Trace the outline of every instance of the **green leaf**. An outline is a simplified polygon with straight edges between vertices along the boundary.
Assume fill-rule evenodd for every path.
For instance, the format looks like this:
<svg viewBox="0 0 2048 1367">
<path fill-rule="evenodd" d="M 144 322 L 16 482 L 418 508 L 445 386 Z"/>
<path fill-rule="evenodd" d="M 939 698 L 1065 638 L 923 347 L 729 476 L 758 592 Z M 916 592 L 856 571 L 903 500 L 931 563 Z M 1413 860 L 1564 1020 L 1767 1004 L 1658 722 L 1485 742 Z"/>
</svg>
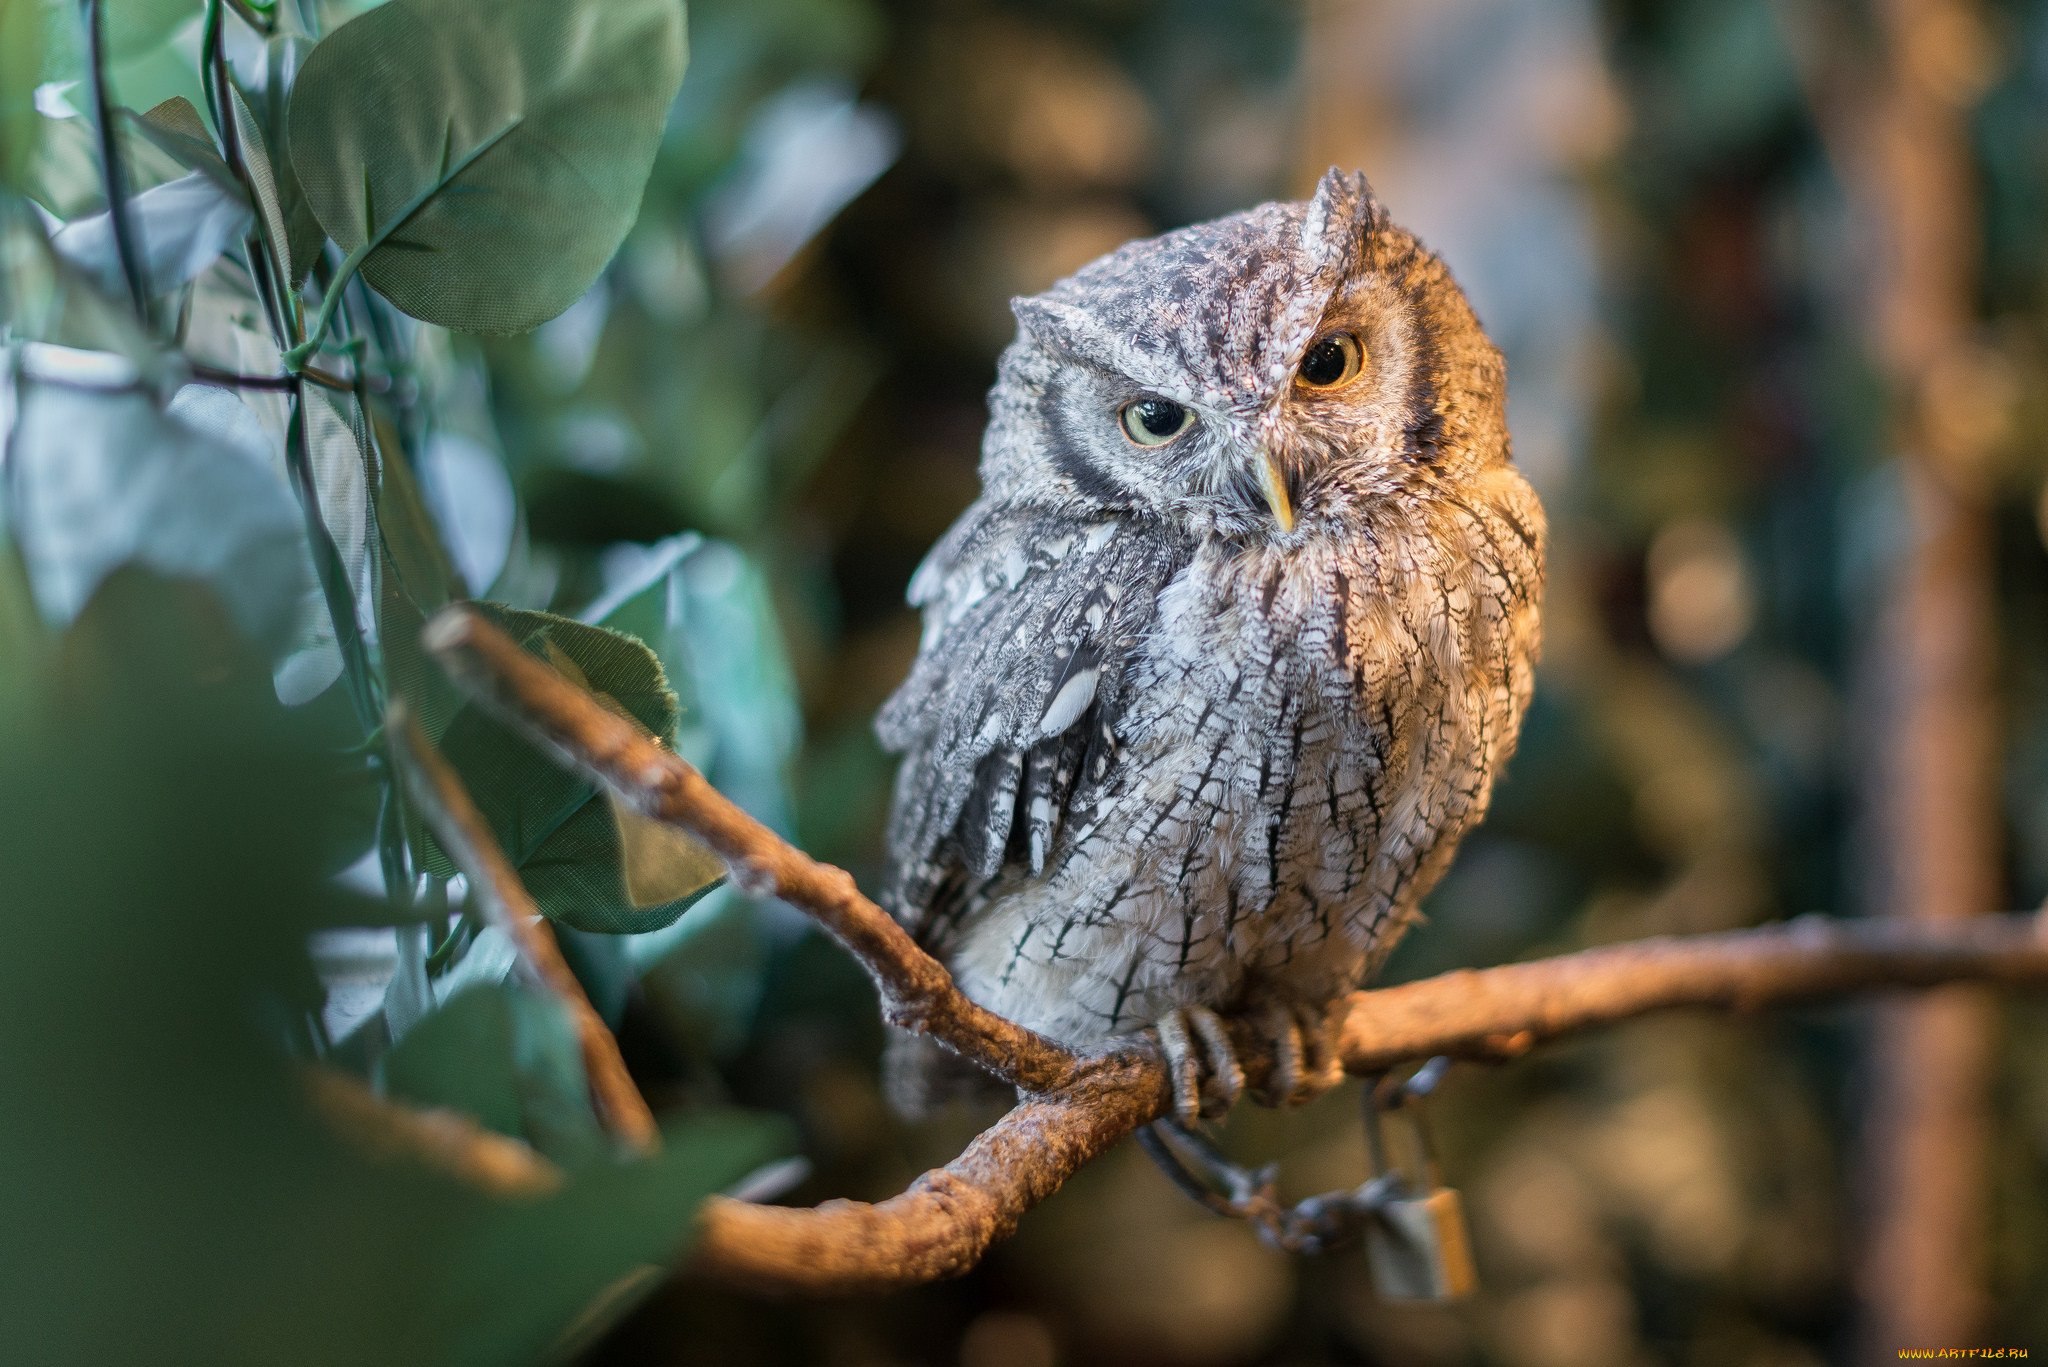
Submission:
<svg viewBox="0 0 2048 1367">
<path fill-rule="evenodd" d="M 370 432 L 381 458 L 376 462 L 377 476 L 373 495 L 378 539 L 387 561 L 387 572 L 396 578 L 398 591 L 425 616 L 462 595 L 460 580 L 396 431 L 380 413 L 373 413 Z"/>
<path fill-rule="evenodd" d="M 447 1297 L 465 1336 L 448 1360 L 479 1365 L 557 1359 L 576 1344 L 585 1343 L 661 1281 L 657 1270 L 674 1266 L 694 1240 L 694 1213 L 704 1200 L 791 1147 L 789 1126 L 778 1119 L 727 1111 L 665 1127 L 660 1151 L 635 1163 L 587 1167 L 563 1192 L 543 1200 L 505 1208 L 492 1223 L 486 1244 L 450 1267 Z"/>
<path fill-rule="evenodd" d="M 189 100 L 175 95 L 139 115 L 127 110 L 134 130 L 185 168 L 203 173 L 238 196 L 242 195 L 241 184 L 220 154 L 202 117 Z"/>
<path fill-rule="evenodd" d="M 135 226 L 140 246 L 140 271 L 150 295 L 165 294 L 187 283 L 211 265 L 250 225 L 250 209 L 239 188 L 230 190 L 206 174 L 194 173 L 136 194 L 127 201 L 128 221 Z M 67 224 L 52 240 L 57 252 L 108 295 L 118 295 L 124 281 L 109 213 L 102 213 Z"/>
<path fill-rule="evenodd" d="M 516 982 L 480 984 L 455 994 L 406 1033 L 383 1060 L 384 1083 L 393 1096 L 414 1105 L 450 1107 L 470 1115 L 489 1128 L 526 1140 L 555 1160 L 577 1167 L 601 1155 L 607 1146 L 592 1112 L 575 1029 L 558 1002 Z"/>
<path fill-rule="evenodd" d="M 532 852 L 520 869 L 527 886 L 550 917 L 576 928 L 612 934 L 640 933 L 668 925 L 725 878 L 724 863 L 698 842 L 625 806 L 608 793 L 584 804 Z"/>
<path fill-rule="evenodd" d="M 376 457 L 353 396 L 323 389 L 309 389 L 301 405 L 302 424 L 294 439 L 302 441 L 313 480 L 321 523 L 333 551 L 331 560 L 325 547 L 313 548 L 316 580 L 309 585 L 299 608 L 296 649 L 279 667 L 278 692 L 288 703 L 303 703 L 319 695 L 342 675 L 346 661 L 361 645 L 338 634 L 335 620 L 352 600 L 360 613 L 372 590 L 371 536 L 373 517 L 370 491 L 375 479 Z M 331 587 L 317 580 L 322 573 L 335 579 Z"/>
<path fill-rule="evenodd" d="M 723 865 L 697 842 L 622 808 L 479 709 L 461 707 L 438 739 L 546 916 L 578 929 L 607 933 L 638 933 L 666 926 L 725 877 Z M 680 705 L 654 652 L 633 637 L 563 617 L 480 602 L 477 606 L 529 650 L 592 691 L 650 735 L 670 744 L 676 728 Z M 430 735 L 449 710 L 434 700 L 445 695 L 420 667 L 392 676 L 409 689 L 432 689 L 417 706 Z M 429 871 L 452 874 L 454 868 L 430 840 L 422 845 Z"/>
<path fill-rule="evenodd" d="M 263 660 L 221 653 L 236 640 L 217 607 L 128 571 L 108 582 L 64 642 L 72 667 L 63 696 L 0 728 L 0 864 L 10 875 L 7 954 L 0 955 L 0 1035 L 25 1044 L 0 1051 L 0 1090 L 38 1103 L 0 1108 L 0 1172 L 35 1176 L 0 1184 L 0 1271 L 7 1289 L 8 1360 L 39 1363 L 179 1363 L 481 1367 L 550 1361 L 567 1336 L 605 1320 L 686 1247 L 697 1205 L 788 1145 L 787 1127 L 725 1111 L 666 1127 L 662 1152 L 645 1160 L 574 1167 L 560 1192 L 534 1201 L 496 1199 L 406 1159 L 359 1150 L 311 1111 L 265 1008 L 304 966 L 305 907 L 324 878 L 325 761 L 300 712 L 276 704 Z M 521 1054 L 524 1006 L 508 1006 L 513 1074 L 557 1088 L 560 1079 Z"/>
<path fill-rule="evenodd" d="M 33 103 L 42 59 L 44 33 L 43 0 L 0 0 L 0 185 L 22 187 L 34 150 L 39 120 Z"/>
<path fill-rule="evenodd" d="M 286 211 L 261 122 L 250 108 L 240 89 L 229 83 L 233 122 L 241 145 L 242 158 L 262 219 L 265 235 L 282 268 L 286 280 L 298 282 L 310 268 L 311 261 L 297 261 L 292 254 L 292 243 Z"/>
<path fill-rule="evenodd" d="M 685 63 L 683 15 L 679 0 L 392 0 L 331 33 L 308 57 L 292 94 L 288 117 L 292 165 L 321 224 L 370 283 L 402 310 L 427 321 L 467 331 L 518 332 L 560 314 L 596 280 L 631 227 Z"/>
<path fill-rule="evenodd" d="M 153 55 L 181 28 L 201 15 L 202 7 L 198 0 L 106 0 L 103 17 L 106 55 L 112 65 Z M 42 81 L 78 80 L 84 74 L 84 47 L 79 5 L 61 0 L 42 0 L 47 14 L 47 41 L 41 65 Z M 116 88 L 126 92 L 127 86 L 117 83 Z"/>
<path fill-rule="evenodd" d="M 293 284 L 301 283 L 320 253 L 327 238 L 306 197 L 291 161 L 288 121 L 288 98 L 306 59 L 316 44 L 301 33 L 281 32 L 270 38 L 265 51 L 265 88 L 262 112 L 275 178 L 287 225 L 288 254 L 296 272 Z"/>
<path fill-rule="evenodd" d="M 765 572 L 744 553 L 730 544 L 710 542 L 683 566 L 684 619 L 693 656 L 699 662 L 699 687 L 706 701 L 706 720 L 718 737 L 717 782 L 754 815 L 781 830 L 789 830 L 785 773 L 801 743 L 802 722 L 796 687 Z"/>
<path fill-rule="evenodd" d="M 92 390 L 74 378 L 89 361 L 103 366 L 116 358 L 33 345 L 20 351 L 20 409 L 9 445 L 11 514 L 24 534 L 21 546 L 38 602 L 46 618 L 68 622 L 112 569 L 133 560 L 170 576 L 207 580 L 221 593 L 246 632 L 260 641 L 281 638 L 302 580 L 304 561 L 298 512 L 284 486 L 241 437 L 255 421 L 232 393 L 203 386 L 188 386 L 168 414 L 135 389 Z"/>
<path fill-rule="evenodd" d="M 45 235 L 42 219 L 26 201 L 0 194 L 0 299 L 5 299 L 7 328 L 12 342 L 50 342 L 60 349 L 41 353 L 28 346 L 13 353 L 17 367 L 36 357 L 70 357 L 70 362 L 94 367 L 122 365 L 137 383 L 159 390 L 175 381 L 171 359 L 157 338 L 145 331 L 123 299 L 116 303 L 78 278 L 78 273 L 55 253 Z"/>
<path fill-rule="evenodd" d="M 32 695 L 44 671 L 53 646 L 52 635 L 36 611 L 21 558 L 4 534 L 4 522 L 0 522 L 0 723 L 11 718 L 16 707 Z"/>
</svg>

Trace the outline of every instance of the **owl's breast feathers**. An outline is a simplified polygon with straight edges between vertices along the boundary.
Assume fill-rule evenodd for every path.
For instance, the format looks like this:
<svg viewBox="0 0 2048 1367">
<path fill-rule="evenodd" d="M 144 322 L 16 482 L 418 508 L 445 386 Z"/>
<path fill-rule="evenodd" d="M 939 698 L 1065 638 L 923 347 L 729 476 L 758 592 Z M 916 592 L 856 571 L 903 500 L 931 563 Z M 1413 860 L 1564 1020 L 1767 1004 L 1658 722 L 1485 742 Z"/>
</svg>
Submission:
<svg viewBox="0 0 2048 1367">
<path fill-rule="evenodd" d="M 1446 866 L 1459 836 L 1481 815 L 1530 695 L 1542 570 L 1541 509 L 1519 476 L 1502 466 L 1450 494 L 1436 490 L 1304 536 L 1254 545 L 1177 537 L 1155 523 L 1112 518 L 1085 522 L 986 498 L 941 542 L 912 588 L 925 613 L 925 640 L 911 675 L 877 722 L 885 746 L 904 754 L 890 830 L 893 906 L 936 952 L 953 951 L 968 989 L 987 1000 L 1032 972 L 1072 998 L 1055 1010 L 1020 999 L 990 1003 L 1068 1036 L 1132 1028 L 1184 983 L 1186 1000 L 1211 1000 L 1234 977 L 1320 960 L 1336 991 L 1363 973 Z M 1095 1003 L 1076 954 L 1106 958 Z M 1343 952 L 1302 953 L 1312 940 Z"/>
</svg>

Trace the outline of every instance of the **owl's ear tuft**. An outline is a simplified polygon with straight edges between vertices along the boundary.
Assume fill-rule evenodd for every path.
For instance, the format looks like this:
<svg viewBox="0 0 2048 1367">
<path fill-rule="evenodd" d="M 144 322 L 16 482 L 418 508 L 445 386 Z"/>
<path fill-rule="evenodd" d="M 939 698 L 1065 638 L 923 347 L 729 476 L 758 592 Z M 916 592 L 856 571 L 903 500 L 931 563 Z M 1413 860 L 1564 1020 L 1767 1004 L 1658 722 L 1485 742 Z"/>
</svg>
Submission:
<svg viewBox="0 0 2048 1367">
<path fill-rule="evenodd" d="M 1356 245 L 1374 226 L 1380 209 L 1364 174 L 1356 171 L 1346 172 L 1332 165 L 1322 176 L 1305 212 L 1301 227 L 1301 248 L 1311 259 L 1333 265 L 1345 259 Z"/>
</svg>

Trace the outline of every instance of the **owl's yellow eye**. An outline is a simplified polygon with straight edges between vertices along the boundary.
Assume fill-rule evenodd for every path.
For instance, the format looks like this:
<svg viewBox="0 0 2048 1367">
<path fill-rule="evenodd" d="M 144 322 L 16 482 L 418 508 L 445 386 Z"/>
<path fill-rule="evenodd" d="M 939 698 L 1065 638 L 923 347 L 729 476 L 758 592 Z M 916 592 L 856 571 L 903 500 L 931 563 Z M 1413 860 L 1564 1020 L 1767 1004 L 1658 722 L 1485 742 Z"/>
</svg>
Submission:
<svg viewBox="0 0 2048 1367">
<path fill-rule="evenodd" d="M 1363 348 L 1356 336 L 1349 332 L 1335 331 L 1320 337 L 1308 347 L 1297 369 L 1296 382 L 1305 388 L 1315 390 L 1334 389 L 1351 381 L 1361 373 L 1364 360 Z"/>
<path fill-rule="evenodd" d="M 1166 399 L 1156 397 L 1134 401 L 1123 406 L 1120 412 L 1120 423 L 1127 437 L 1141 447 L 1161 447 L 1190 428 L 1196 419 L 1194 413 L 1182 405 Z"/>
</svg>

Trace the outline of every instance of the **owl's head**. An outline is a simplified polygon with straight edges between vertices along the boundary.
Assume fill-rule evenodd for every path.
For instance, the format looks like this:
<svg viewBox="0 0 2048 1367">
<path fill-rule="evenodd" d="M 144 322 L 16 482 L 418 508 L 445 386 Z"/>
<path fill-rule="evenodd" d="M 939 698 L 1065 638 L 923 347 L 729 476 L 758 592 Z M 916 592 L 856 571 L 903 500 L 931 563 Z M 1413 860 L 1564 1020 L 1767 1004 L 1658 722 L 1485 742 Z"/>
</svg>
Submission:
<svg viewBox="0 0 2048 1367">
<path fill-rule="evenodd" d="M 1305 535 L 1403 492 L 1453 483 L 1507 459 L 1504 365 L 1443 263 L 1390 221 L 1361 176 L 1331 170 L 1307 202 L 1276 203 L 1126 245 L 1038 295 L 1013 301 L 1021 334 L 1003 356 L 984 454 L 984 477 L 993 495 L 1161 518 L 1194 533 L 1260 540 Z"/>
</svg>

